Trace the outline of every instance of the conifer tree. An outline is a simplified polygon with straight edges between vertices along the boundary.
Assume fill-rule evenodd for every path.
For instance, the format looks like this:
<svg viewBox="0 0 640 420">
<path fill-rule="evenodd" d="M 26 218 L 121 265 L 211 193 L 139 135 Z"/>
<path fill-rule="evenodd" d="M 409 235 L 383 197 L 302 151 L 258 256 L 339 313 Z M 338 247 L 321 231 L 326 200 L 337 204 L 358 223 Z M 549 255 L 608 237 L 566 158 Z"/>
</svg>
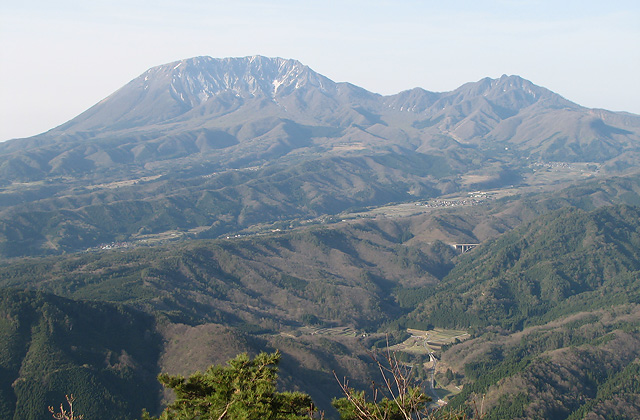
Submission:
<svg viewBox="0 0 640 420">
<path fill-rule="evenodd" d="M 281 357 L 279 352 L 269 353 L 262 352 L 253 359 L 246 354 L 241 354 L 229 361 L 227 366 L 211 366 L 203 373 L 197 372 L 188 378 L 163 374 L 159 375 L 159 380 L 165 387 L 175 390 L 176 400 L 166 408 L 157 420 L 194 420 L 199 419 L 230 420 L 298 420 L 311 418 L 313 411 L 312 399 L 307 395 L 299 392 L 276 392 L 277 365 Z M 155 419 L 145 412 L 142 418 L 148 420 Z"/>
</svg>

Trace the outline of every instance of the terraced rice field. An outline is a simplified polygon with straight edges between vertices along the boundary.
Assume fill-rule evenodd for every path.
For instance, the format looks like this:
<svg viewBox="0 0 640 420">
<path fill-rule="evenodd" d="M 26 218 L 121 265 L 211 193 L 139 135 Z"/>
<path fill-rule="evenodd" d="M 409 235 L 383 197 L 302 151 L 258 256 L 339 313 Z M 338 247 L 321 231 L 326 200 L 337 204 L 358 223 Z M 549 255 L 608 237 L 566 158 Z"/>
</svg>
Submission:
<svg viewBox="0 0 640 420">
<path fill-rule="evenodd" d="M 406 331 L 412 335 L 402 343 L 389 347 L 393 351 L 400 351 L 413 354 L 427 354 L 433 351 L 440 349 L 442 345 L 453 343 L 456 339 L 462 341 L 469 338 L 469 334 L 461 330 L 451 330 L 437 328 L 430 330 L 425 330 L 409 329 Z"/>
<path fill-rule="evenodd" d="M 343 336 L 355 337 L 359 333 L 354 329 L 350 327 L 345 327 L 323 328 L 308 327 L 304 327 L 299 330 L 302 334 L 317 335 Z"/>
</svg>

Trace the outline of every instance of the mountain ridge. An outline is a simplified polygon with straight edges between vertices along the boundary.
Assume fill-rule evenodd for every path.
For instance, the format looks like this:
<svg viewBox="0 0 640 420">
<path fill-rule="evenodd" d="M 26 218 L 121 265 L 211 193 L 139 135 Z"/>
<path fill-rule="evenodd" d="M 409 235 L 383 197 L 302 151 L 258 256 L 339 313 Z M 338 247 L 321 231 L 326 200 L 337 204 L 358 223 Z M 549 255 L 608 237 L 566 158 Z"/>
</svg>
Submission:
<svg viewBox="0 0 640 420">
<path fill-rule="evenodd" d="M 215 59 L 203 56 L 177 61 L 150 69 L 76 118 L 39 136 L 0 143 L 0 251 L 21 255 L 22 252 L 46 252 L 94 247 L 101 243 L 177 229 L 207 231 L 213 237 L 247 228 L 254 223 L 280 223 L 283 219 L 320 217 L 323 214 L 335 215 L 352 207 L 378 206 L 399 201 L 426 200 L 445 194 L 519 185 L 546 164 L 590 163 L 589 175 L 622 174 L 635 170 L 640 155 L 640 116 L 586 109 L 516 75 L 470 82 L 451 92 L 434 93 L 418 88 L 384 97 L 346 82 L 336 83 L 295 60 L 261 57 Z M 105 214 L 109 214 L 119 227 L 104 226 Z M 25 247 L 16 254 L 16 240 Z"/>
<path fill-rule="evenodd" d="M 606 149 L 605 158 L 611 158 L 640 141 L 640 117 L 584 108 L 519 76 L 502 76 L 496 79 L 486 78 L 465 84 L 450 92 L 431 92 L 417 87 L 393 95 L 383 96 L 345 82 L 337 83 L 293 59 L 253 56 L 236 58 L 193 57 L 153 67 L 89 109 L 66 123 L 34 137 L 0 143 L 0 153 L 24 152 L 54 144 L 110 138 L 110 145 L 120 139 L 133 145 L 124 148 L 130 154 L 134 144 L 142 144 L 163 137 L 200 129 L 215 130 L 232 135 L 243 126 L 273 119 L 266 131 L 272 131 L 281 121 L 290 120 L 299 125 L 357 131 L 353 135 L 343 134 L 342 143 L 360 143 L 378 149 L 391 143 L 419 151 L 438 149 L 438 139 L 443 136 L 464 144 L 510 143 L 546 159 L 557 159 L 548 149 L 559 148 L 554 143 L 571 143 L 559 147 L 574 153 L 573 159 L 588 161 L 595 156 L 584 149 L 577 136 L 586 133 L 589 144 L 602 137 L 617 144 Z M 536 134 L 534 124 L 550 128 L 541 140 Z M 317 145 L 333 144 L 332 138 L 313 136 Z M 246 139 L 260 137 L 260 133 L 251 132 Z M 370 135 L 381 137 L 385 142 L 377 142 Z M 198 147 L 194 147 L 195 154 L 203 151 Z"/>
<path fill-rule="evenodd" d="M 470 97 L 482 95 L 489 98 L 501 98 L 496 89 L 511 93 L 515 89 L 523 90 L 533 98 L 549 99 L 553 98 L 558 102 L 563 102 L 557 95 L 518 76 L 510 76 L 504 75 L 498 79 L 484 78 L 477 82 L 469 82 L 450 92 L 433 92 L 420 88 L 415 88 L 392 95 L 384 96 L 370 92 L 346 82 L 337 83 L 315 72 L 297 60 L 256 56 L 216 59 L 209 57 L 196 57 L 177 61 L 151 68 L 96 105 L 118 99 L 119 94 L 132 88 L 145 91 L 155 84 L 156 88 L 161 83 L 178 105 L 175 114 L 160 115 L 169 121 L 193 110 L 223 92 L 228 92 L 240 99 L 259 98 L 270 99 L 289 112 L 285 104 L 279 104 L 278 100 L 290 95 L 296 90 L 313 88 L 351 103 L 353 94 L 368 99 L 382 99 L 382 105 L 395 98 L 402 98 L 404 93 L 410 91 L 419 92 L 421 97 L 426 97 L 428 106 L 424 108 L 410 107 L 406 104 L 392 105 L 390 108 L 421 113 L 432 107 L 441 108 L 458 106 Z M 84 113 L 60 127 L 63 131 L 75 121 L 81 119 Z M 580 107 L 570 102 L 564 100 L 564 106 Z M 153 98 L 157 109 L 159 98 Z M 438 112 L 430 109 L 429 115 Z M 529 100 L 527 105 L 531 105 L 534 101 Z M 524 98 L 518 98 L 520 103 Z"/>
<path fill-rule="evenodd" d="M 270 98 L 275 102 L 302 88 L 314 88 L 348 103 L 356 96 L 369 100 L 379 100 L 378 108 L 385 106 L 392 109 L 422 113 L 429 109 L 428 115 L 438 115 L 442 109 L 464 105 L 472 98 L 481 97 L 492 100 L 496 106 L 506 109 L 517 103 L 517 110 L 543 100 L 554 102 L 559 106 L 575 109 L 583 108 L 518 76 L 502 76 L 496 79 L 484 78 L 476 82 L 469 82 L 450 92 L 431 92 L 418 87 L 390 95 L 384 96 L 370 92 L 346 82 L 337 83 L 315 72 L 297 60 L 257 56 L 219 59 L 202 56 L 172 62 L 151 68 L 115 92 L 75 118 L 36 137 L 58 133 L 85 131 L 90 133 L 103 126 L 126 127 L 130 128 L 150 123 L 167 122 L 197 108 L 224 92 L 232 93 L 235 98 L 224 95 L 217 99 L 224 101 L 245 100 L 249 98 Z M 99 123 L 95 121 L 97 114 L 105 114 Z M 149 112 L 149 103 L 153 103 L 153 112 Z M 403 103 L 407 95 L 409 103 Z M 515 110 L 509 109 L 512 116 Z M 284 102 L 281 107 L 288 108 Z M 234 108 L 227 106 L 226 111 Z"/>
</svg>

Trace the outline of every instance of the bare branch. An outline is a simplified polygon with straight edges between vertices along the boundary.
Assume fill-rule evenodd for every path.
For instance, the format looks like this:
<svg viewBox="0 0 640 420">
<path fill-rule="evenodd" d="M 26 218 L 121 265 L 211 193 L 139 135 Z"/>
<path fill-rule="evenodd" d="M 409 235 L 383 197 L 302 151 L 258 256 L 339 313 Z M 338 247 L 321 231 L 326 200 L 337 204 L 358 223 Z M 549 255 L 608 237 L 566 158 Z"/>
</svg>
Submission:
<svg viewBox="0 0 640 420">
<path fill-rule="evenodd" d="M 69 412 L 64 408 L 63 404 L 60 404 L 60 412 L 56 412 L 52 406 L 47 407 L 50 413 L 51 413 L 54 419 L 59 420 L 82 420 L 84 417 L 84 415 L 76 415 L 74 412 L 73 405 L 75 398 L 72 393 L 71 395 L 65 395 L 65 398 L 69 407 Z"/>
</svg>

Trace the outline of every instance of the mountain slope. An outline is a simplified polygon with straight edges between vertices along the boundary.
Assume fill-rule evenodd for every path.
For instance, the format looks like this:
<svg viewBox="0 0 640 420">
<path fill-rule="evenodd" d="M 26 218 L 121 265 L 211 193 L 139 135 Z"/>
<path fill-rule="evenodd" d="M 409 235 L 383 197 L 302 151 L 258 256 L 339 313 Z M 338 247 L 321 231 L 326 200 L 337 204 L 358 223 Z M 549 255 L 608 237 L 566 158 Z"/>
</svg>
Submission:
<svg viewBox="0 0 640 420">
<path fill-rule="evenodd" d="M 638 149 L 640 118 L 632 115 L 585 109 L 551 92 L 517 76 L 504 76 L 466 84 L 451 92 L 437 93 L 416 89 L 384 97 L 346 83 L 335 83 L 294 60 L 255 57 L 216 59 L 208 57 L 192 58 L 152 68 L 78 117 L 42 135 L 0 144 L 0 153 L 7 157 L 0 170 L 5 179 L 39 179 L 48 174 L 81 174 L 100 169 L 133 165 L 127 171 L 153 161 L 190 157 L 197 160 L 205 158 L 227 165 L 233 156 L 246 155 L 251 150 L 281 149 L 280 153 L 245 158 L 245 165 L 264 163 L 266 158 L 285 156 L 302 147 L 310 154 L 345 153 L 345 147 L 360 154 L 397 147 L 426 152 L 441 149 L 444 139 L 456 147 L 472 144 L 491 151 L 508 146 L 533 157 L 548 160 L 604 161 Z"/>
<path fill-rule="evenodd" d="M 532 222 L 508 232 L 494 240 L 480 246 L 461 260 L 424 305 L 411 315 L 412 319 L 430 322 L 440 326 L 485 328 L 491 325 L 513 330 L 591 308 L 595 309 L 613 305 L 640 303 L 640 283 L 636 280 L 640 267 L 640 208 L 628 206 L 611 206 L 590 212 L 569 208 L 548 213 Z"/>
<path fill-rule="evenodd" d="M 432 325 L 474 330 L 473 339 L 442 349 L 439 378 L 444 384 L 446 369 L 450 369 L 448 381 L 455 378 L 462 392 L 450 401 L 452 407 L 464 406 L 475 395 L 483 395 L 484 419 L 521 418 L 575 419 L 594 418 L 634 418 L 639 411 L 640 388 L 635 377 L 640 359 L 640 252 L 640 208 L 622 205 L 603 207 L 589 212 L 573 208 L 549 211 L 533 221 L 517 227 L 461 256 L 453 269 L 425 298 L 422 304 L 401 322 L 411 326 Z"/>
<path fill-rule="evenodd" d="M 433 93 L 418 88 L 384 97 L 346 83 L 336 83 L 292 59 L 253 57 L 220 59 L 200 56 L 152 68 L 101 102 L 69 122 L 38 136 L 0 143 L 0 253 L 8 257 L 75 251 L 107 242 L 133 240 L 141 235 L 196 231 L 209 237 L 236 232 L 255 224 L 333 215 L 353 207 L 376 206 L 392 202 L 425 199 L 450 193 L 521 185 L 538 163 L 576 161 L 601 162 L 601 174 L 635 170 L 640 153 L 640 116 L 583 108 L 516 75 L 468 83 L 451 92 Z"/>
<path fill-rule="evenodd" d="M 441 364 L 465 375 L 465 384 L 462 392 L 450 401 L 450 407 L 463 405 L 474 395 L 483 394 L 484 419 L 520 418 L 571 419 L 613 418 L 634 419 L 640 411 L 640 387 L 638 383 L 640 334 L 640 305 L 632 304 L 585 311 L 515 333 L 509 334 L 486 333 L 444 351 Z"/>
<path fill-rule="evenodd" d="M 78 399 L 75 409 L 89 418 L 100 419 L 127 419 L 139 416 L 143 407 L 154 409 L 158 406 L 158 385 L 155 379 L 161 343 L 152 317 L 122 306 L 97 302 L 78 302 L 42 293 L 6 290 L 0 290 L 0 334 L 2 338 L 0 350 L 0 416 L 5 419 L 14 418 L 42 419 L 52 418 L 46 407 L 63 403 L 65 394 L 74 394 Z"/>
<path fill-rule="evenodd" d="M 449 269 L 456 252 L 442 243 L 409 248 L 401 243 L 406 231 L 404 225 L 392 223 L 383 224 L 362 222 L 352 226 L 305 229 L 299 232 L 209 241 L 195 241 L 178 246 L 158 247 L 72 255 L 35 260 L 17 261 L 0 265 L 0 287 L 17 287 L 43 290 L 70 298 L 115 301 L 134 305 L 141 309 L 160 312 L 177 322 L 200 323 L 206 321 L 261 330 L 277 330 L 279 325 L 297 325 L 303 315 L 319 317 L 328 322 L 362 328 L 390 320 L 395 314 L 407 311 L 397 306 L 393 290 L 434 284 Z"/>
</svg>

